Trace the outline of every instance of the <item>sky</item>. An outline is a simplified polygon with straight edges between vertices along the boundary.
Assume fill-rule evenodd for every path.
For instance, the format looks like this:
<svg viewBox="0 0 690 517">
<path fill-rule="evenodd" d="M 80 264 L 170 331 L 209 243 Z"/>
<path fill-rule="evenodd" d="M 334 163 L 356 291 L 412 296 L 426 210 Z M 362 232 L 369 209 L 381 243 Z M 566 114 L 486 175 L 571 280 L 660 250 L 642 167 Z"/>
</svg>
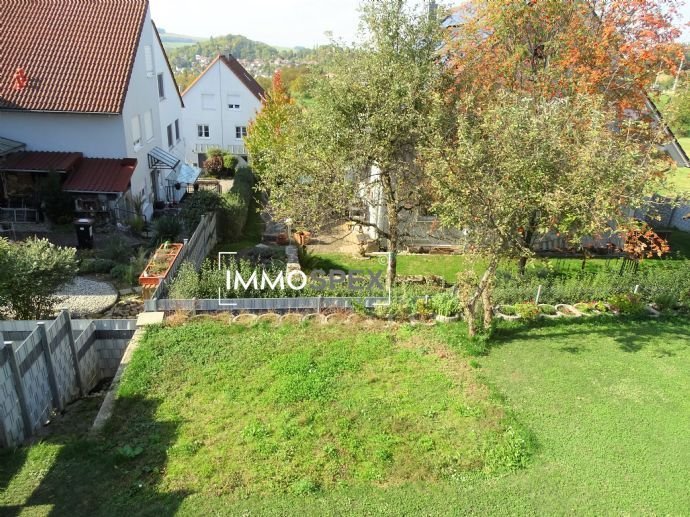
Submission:
<svg viewBox="0 0 690 517">
<path fill-rule="evenodd" d="M 150 0 L 153 18 L 157 25 L 169 32 L 206 38 L 213 35 L 240 34 L 254 40 L 281 47 L 301 46 L 309 48 L 329 41 L 325 33 L 330 30 L 336 38 L 351 42 L 356 36 L 358 25 L 358 7 L 361 0 L 176 0 Z M 681 10 L 685 23 L 690 22 L 690 0 Z M 690 29 L 686 29 L 682 40 L 690 43 Z"/>
<path fill-rule="evenodd" d="M 150 0 L 152 16 L 158 27 L 163 28 L 168 32 L 203 37 L 231 34 L 241 34 L 253 40 L 264 42 L 274 46 L 289 47 L 301 46 L 310 48 L 329 41 L 325 35 L 326 31 L 332 31 L 335 37 L 351 42 L 356 35 L 359 19 L 358 10 L 359 0 L 181 0 Z"/>
</svg>

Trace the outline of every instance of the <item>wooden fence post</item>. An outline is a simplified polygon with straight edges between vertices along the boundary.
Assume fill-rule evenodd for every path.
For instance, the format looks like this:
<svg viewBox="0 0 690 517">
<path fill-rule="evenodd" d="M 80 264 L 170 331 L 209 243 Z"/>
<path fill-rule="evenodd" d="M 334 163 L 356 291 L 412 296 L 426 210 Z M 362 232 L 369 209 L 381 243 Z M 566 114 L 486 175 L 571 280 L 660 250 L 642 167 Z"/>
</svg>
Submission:
<svg viewBox="0 0 690 517">
<path fill-rule="evenodd" d="M 33 433 L 30 414 L 28 409 L 26 392 L 25 392 L 14 348 L 14 344 L 10 341 L 4 341 L 4 347 L 12 373 L 15 389 L 18 399 L 24 430 L 24 439 L 29 438 Z"/>
<path fill-rule="evenodd" d="M 76 344 L 74 338 L 70 312 L 66 307 L 60 310 L 65 316 L 65 323 L 69 346 L 71 353 L 73 366 L 80 397 L 85 396 L 85 388 L 80 369 L 79 363 L 78 352 L 76 348 Z"/>
<path fill-rule="evenodd" d="M 39 345 L 43 352 L 48 377 L 48 381 L 53 401 L 53 406 L 61 412 L 64 408 L 61 399 L 58 387 L 55 373 L 55 369 L 50 349 L 50 344 L 47 337 L 45 322 L 37 322 L 37 329 L 39 333 L 40 343 Z"/>
</svg>

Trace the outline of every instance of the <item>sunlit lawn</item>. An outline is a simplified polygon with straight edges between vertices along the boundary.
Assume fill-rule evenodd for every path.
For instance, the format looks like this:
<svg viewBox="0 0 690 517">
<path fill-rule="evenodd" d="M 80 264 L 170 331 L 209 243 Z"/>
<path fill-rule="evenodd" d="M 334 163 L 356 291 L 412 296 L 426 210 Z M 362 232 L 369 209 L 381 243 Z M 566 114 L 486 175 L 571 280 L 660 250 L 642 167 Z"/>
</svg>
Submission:
<svg viewBox="0 0 690 517">
<path fill-rule="evenodd" d="M 681 319 L 632 321 L 604 319 L 545 323 L 533 327 L 503 323 L 483 356 L 469 358 L 463 326 L 377 328 L 309 325 L 231 327 L 219 322 L 201 322 L 151 332 L 136 355 L 123 384 L 113 420 L 100 440 L 59 435 L 35 445 L 0 454 L 0 514 L 55 515 L 327 515 L 552 515 L 556 514 L 685 515 L 690 505 L 687 483 L 690 458 L 690 323 Z M 501 470 L 501 466 L 526 460 L 523 468 Z M 504 436 L 494 433 L 507 423 L 514 429 Z"/>
</svg>

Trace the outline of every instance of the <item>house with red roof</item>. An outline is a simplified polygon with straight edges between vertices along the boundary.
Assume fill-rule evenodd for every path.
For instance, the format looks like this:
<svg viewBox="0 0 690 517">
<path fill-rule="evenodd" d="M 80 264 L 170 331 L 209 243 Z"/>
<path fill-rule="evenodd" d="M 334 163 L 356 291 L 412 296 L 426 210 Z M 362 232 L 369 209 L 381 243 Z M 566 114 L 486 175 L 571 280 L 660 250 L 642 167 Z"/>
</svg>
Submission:
<svg viewBox="0 0 690 517">
<path fill-rule="evenodd" d="M 182 94 L 185 106 L 183 112 L 183 133 L 187 146 L 186 162 L 201 168 L 210 148 L 220 148 L 246 161 L 247 153 L 244 144 L 247 128 L 260 109 L 264 90 L 253 77 L 231 54 L 217 56 L 204 71 Z"/>
<path fill-rule="evenodd" d="M 125 222 L 133 217 L 137 206 L 150 218 L 155 203 L 176 200 L 181 196 L 175 180 L 182 172 L 185 150 L 181 124 L 183 103 L 150 11 L 148 0 L 5 0 L 0 11 L 0 46 L 3 50 L 0 59 L 0 208 L 39 207 L 38 185 L 48 174 L 58 174 L 63 190 L 74 195 L 76 214 L 104 214 Z"/>
</svg>

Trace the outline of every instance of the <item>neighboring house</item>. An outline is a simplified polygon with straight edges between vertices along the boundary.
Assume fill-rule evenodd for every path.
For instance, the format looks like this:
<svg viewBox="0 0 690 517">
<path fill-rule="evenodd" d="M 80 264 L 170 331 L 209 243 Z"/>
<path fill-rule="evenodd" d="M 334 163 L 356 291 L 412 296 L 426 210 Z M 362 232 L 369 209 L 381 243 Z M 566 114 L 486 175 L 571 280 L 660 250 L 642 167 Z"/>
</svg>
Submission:
<svg viewBox="0 0 690 517">
<path fill-rule="evenodd" d="M 195 166 L 202 167 L 210 148 L 220 148 L 247 161 L 247 152 L 244 144 L 247 128 L 260 109 L 264 90 L 237 60 L 231 55 L 218 55 L 182 95 L 185 107 L 183 111 L 183 132 L 187 145 L 187 162 Z"/>
<path fill-rule="evenodd" d="M 49 172 L 62 174 L 63 190 L 75 194 L 77 211 L 90 214 L 109 213 L 122 220 L 132 218 L 135 204 L 140 204 L 146 217 L 152 216 L 154 201 L 168 201 L 181 197 L 166 179 L 180 175 L 185 149 L 181 129 L 182 101 L 157 30 L 152 20 L 148 0 L 14 0 L 10 8 L 0 10 L 0 26 L 3 32 L 0 62 L 0 136 L 24 145 L 19 153 L 7 153 L 0 160 L 0 175 L 3 179 L 0 191 L 0 203 L 9 206 L 39 204 L 36 188 L 42 176 Z"/>
</svg>

